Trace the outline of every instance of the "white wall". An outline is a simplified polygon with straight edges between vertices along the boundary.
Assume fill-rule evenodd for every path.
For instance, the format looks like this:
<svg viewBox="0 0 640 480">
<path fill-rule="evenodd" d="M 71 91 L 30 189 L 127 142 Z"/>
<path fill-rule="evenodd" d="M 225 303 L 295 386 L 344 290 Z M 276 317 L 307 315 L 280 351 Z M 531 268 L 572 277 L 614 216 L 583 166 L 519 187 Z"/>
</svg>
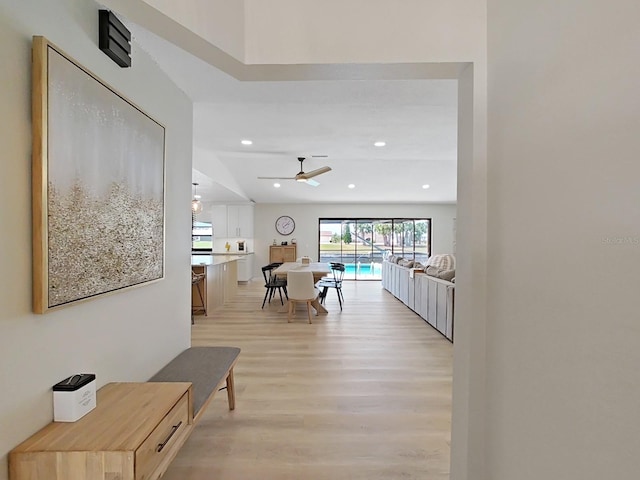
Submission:
<svg viewBox="0 0 640 480">
<path fill-rule="evenodd" d="M 487 346 L 487 480 L 589 480 L 638 478 L 640 470 L 640 423 L 638 367 L 640 363 L 640 317 L 637 298 L 640 285 L 640 95 L 638 91 L 640 30 L 640 3 L 635 0 L 620 0 L 605 7 L 601 1 L 489 0 L 489 149 L 488 200 L 489 264 Z"/>
<path fill-rule="evenodd" d="M 453 219 L 456 215 L 456 205 L 414 204 L 405 205 L 399 204 L 355 204 L 351 205 L 329 204 L 256 204 L 254 214 L 254 248 L 255 252 L 254 275 L 261 279 L 260 267 L 269 264 L 269 247 L 275 239 L 278 244 L 282 241 L 291 242 L 292 237 L 297 240 L 297 257 L 306 255 L 317 261 L 319 230 L 319 218 L 394 218 L 411 217 L 432 218 L 432 253 L 450 253 L 453 246 Z M 290 215 L 297 225 L 292 235 L 286 237 L 278 234 L 275 229 L 275 220 L 282 215 Z"/>
<path fill-rule="evenodd" d="M 225 0 L 191 0 L 187 2 L 171 0 L 144 0 L 144 2 L 185 26 L 201 37 L 212 43 L 236 58 L 244 59 L 244 2 L 240 0 L 229 1 Z"/>
<path fill-rule="evenodd" d="M 397 2 L 385 0 L 236 0 L 232 2 L 217 0 L 183 0 L 179 2 L 167 0 L 102 0 L 109 7 L 126 15 L 162 36 L 171 36 L 187 50 L 207 60 L 213 59 L 212 52 L 206 53 L 200 42 L 167 30 L 169 25 L 148 9 L 149 6 L 185 27 L 235 59 L 249 65 L 254 64 L 391 63 L 425 61 L 434 62 L 463 62 L 483 59 L 485 54 L 486 14 L 486 0 L 404 0 Z M 226 59 L 216 58 L 230 68 L 243 70 L 241 65 L 230 65 Z"/>
<path fill-rule="evenodd" d="M 453 62 L 478 60 L 484 55 L 485 15 L 485 2 L 476 0 L 451 0 L 444 2 L 437 0 L 272 0 L 245 0 L 245 64 L 364 63 L 390 63 L 424 61 L 435 62 Z"/>
<path fill-rule="evenodd" d="M 483 61 L 465 67 L 459 78 L 458 116 L 458 199 L 456 265 L 456 315 L 453 372 L 453 402 L 451 460 L 451 480 L 489 480 L 485 475 L 485 383 L 486 327 L 487 240 L 486 131 L 486 69 Z"/>
<path fill-rule="evenodd" d="M 0 166 L 0 382 L 3 386 L 0 404 L 0 479 L 7 479 L 6 453 L 52 419 L 52 385 L 75 372 L 95 372 L 99 386 L 111 381 L 138 381 L 146 379 L 178 352 L 190 344 L 189 228 L 190 224 L 189 206 L 191 191 L 191 137 L 192 107 L 190 101 L 159 71 L 154 62 L 134 45 L 132 69 L 121 69 L 97 48 L 98 6 L 91 1 L 0 0 L 0 86 L 0 102 L 2 159 Z M 31 314 L 31 204 L 30 200 L 31 108 L 31 35 L 43 35 L 138 105 L 166 127 L 166 264 L 165 279 L 156 283 L 103 297 L 43 315 Z"/>
</svg>

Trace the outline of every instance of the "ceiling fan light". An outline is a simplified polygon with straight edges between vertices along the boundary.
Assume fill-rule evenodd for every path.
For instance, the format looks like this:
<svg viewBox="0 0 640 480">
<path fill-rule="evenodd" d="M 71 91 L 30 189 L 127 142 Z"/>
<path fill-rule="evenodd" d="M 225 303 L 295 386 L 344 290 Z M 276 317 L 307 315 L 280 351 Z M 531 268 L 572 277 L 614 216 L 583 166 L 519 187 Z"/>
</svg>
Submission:
<svg viewBox="0 0 640 480">
<path fill-rule="evenodd" d="M 299 182 L 306 183 L 307 181 L 307 179 L 303 177 L 298 177 L 300 178 L 295 178 L 295 180 Z"/>
</svg>

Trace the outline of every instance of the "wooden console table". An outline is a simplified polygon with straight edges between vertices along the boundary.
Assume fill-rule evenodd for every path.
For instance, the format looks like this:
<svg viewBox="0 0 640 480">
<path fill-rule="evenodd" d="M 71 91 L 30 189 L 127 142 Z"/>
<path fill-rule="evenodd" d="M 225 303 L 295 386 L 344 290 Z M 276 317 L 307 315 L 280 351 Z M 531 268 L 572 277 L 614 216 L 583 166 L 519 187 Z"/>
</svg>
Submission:
<svg viewBox="0 0 640 480">
<path fill-rule="evenodd" d="M 109 383 L 97 391 L 97 407 L 74 423 L 53 422 L 16 447 L 9 455 L 9 480 L 155 480 L 160 478 L 190 434 L 193 427 L 193 397 L 191 383 L 178 382 L 166 383 L 145 382 L 141 383 Z"/>
<path fill-rule="evenodd" d="M 269 262 L 274 263 L 295 262 L 297 259 L 297 244 L 292 244 L 290 245 L 271 245 L 269 248 Z"/>
</svg>

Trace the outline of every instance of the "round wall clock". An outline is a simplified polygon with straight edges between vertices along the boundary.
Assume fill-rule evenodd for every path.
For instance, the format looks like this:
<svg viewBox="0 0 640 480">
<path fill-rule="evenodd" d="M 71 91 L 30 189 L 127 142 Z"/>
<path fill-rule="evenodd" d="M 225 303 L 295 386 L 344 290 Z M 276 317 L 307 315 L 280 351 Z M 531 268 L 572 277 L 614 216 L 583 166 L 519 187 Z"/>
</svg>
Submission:
<svg viewBox="0 0 640 480">
<path fill-rule="evenodd" d="M 289 235 L 294 232 L 295 227 L 295 223 L 292 217 L 288 216 L 280 216 L 276 221 L 275 226 L 278 233 L 282 235 Z"/>
</svg>

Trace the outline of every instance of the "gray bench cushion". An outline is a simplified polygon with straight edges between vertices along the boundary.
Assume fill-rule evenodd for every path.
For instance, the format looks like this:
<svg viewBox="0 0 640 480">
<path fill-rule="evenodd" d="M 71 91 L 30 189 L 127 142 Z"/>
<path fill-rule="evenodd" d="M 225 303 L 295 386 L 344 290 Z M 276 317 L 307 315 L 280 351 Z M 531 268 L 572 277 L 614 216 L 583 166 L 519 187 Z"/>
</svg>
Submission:
<svg viewBox="0 0 640 480">
<path fill-rule="evenodd" d="M 234 347 L 191 347 L 181 353 L 177 356 L 151 378 L 151 382 L 192 382 L 194 417 L 207 400 L 221 380 L 225 379 L 227 373 L 240 353 L 240 348 Z"/>
</svg>

